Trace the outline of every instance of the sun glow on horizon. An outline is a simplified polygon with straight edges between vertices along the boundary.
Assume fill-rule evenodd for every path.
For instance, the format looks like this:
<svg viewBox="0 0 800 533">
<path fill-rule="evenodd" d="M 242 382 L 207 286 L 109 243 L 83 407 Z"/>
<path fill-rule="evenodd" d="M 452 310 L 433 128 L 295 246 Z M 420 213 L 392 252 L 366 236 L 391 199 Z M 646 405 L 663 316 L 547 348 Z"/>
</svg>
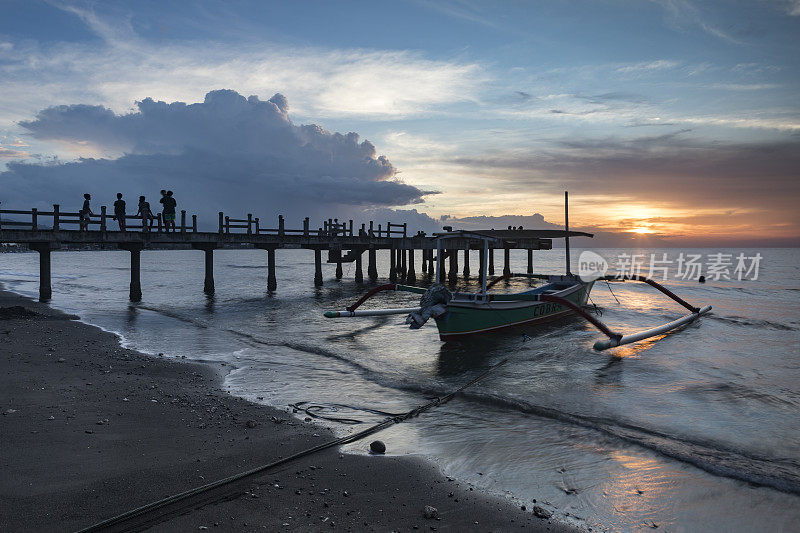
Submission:
<svg viewBox="0 0 800 533">
<path fill-rule="evenodd" d="M 635 228 L 627 231 L 634 233 L 641 234 L 649 234 L 656 233 L 656 231 L 651 228 L 641 227 L 639 228 Z"/>
</svg>

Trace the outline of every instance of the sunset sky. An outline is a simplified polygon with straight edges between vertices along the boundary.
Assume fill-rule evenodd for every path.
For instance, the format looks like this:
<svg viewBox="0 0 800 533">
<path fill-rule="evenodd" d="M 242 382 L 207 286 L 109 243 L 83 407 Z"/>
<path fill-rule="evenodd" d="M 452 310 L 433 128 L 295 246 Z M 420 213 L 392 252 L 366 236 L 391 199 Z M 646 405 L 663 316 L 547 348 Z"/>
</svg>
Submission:
<svg viewBox="0 0 800 533">
<path fill-rule="evenodd" d="M 218 211 L 211 198 L 235 210 L 269 213 L 279 209 L 297 217 L 321 204 L 344 216 L 356 209 L 414 209 L 436 219 L 543 215 L 547 222 L 562 223 L 564 190 L 570 190 L 572 225 L 643 239 L 654 237 L 676 244 L 800 244 L 800 3 L 796 0 L 699 1 L 679 0 L 480 2 L 476 1 L 316 2 L 41 2 L 34 0 L 0 0 L 0 202 L 21 208 L 78 198 L 85 188 L 109 196 L 116 188 L 133 197 L 145 183 L 153 195 L 164 182 L 203 213 Z M 263 199 L 278 192 L 289 200 Z"/>
</svg>

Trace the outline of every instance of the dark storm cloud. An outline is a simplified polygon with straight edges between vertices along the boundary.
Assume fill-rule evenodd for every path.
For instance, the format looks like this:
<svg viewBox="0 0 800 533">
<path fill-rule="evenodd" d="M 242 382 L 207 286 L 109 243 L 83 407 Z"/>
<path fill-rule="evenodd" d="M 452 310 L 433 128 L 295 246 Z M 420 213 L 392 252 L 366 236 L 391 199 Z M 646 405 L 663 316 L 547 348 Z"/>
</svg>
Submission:
<svg viewBox="0 0 800 533">
<path fill-rule="evenodd" d="M 136 112 L 119 115 L 101 106 L 79 105 L 53 107 L 40 112 L 34 120 L 19 123 L 37 139 L 85 144 L 125 154 L 115 159 L 81 159 L 75 162 L 50 164 L 12 163 L 0 176 L 5 204 L 23 205 L 77 202 L 83 192 L 92 192 L 97 203 L 109 203 L 117 191 L 127 194 L 131 204 L 135 195 L 146 194 L 153 200 L 161 188 L 173 189 L 183 208 L 201 215 L 203 221 L 214 222 L 220 209 L 239 217 L 248 211 L 263 216 L 281 213 L 288 217 L 319 216 L 365 207 L 419 204 L 426 192 L 396 180 L 394 166 L 368 141 L 360 141 L 358 133 L 331 133 L 316 125 L 294 125 L 288 116 L 288 100 L 278 93 L 266 102 L 255 96 L 246 98 L 231 90 L 209 91 L 203 103 L 163 102 L 148 98 L 138 103 Z"/>
</svg>

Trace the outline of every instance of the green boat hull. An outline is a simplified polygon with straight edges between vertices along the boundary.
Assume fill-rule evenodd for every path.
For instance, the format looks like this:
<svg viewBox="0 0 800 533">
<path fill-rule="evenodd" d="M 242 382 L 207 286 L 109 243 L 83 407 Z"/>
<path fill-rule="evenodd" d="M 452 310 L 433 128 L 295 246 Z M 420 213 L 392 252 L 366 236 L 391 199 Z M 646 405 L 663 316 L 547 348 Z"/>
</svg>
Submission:
<svg viewBox="0 0 800 533">
<path fill-rule="evenodd" d="M 454 298 L 448 305 L 448 311 L 436 319 L 441 341 L 451 341 L 471 335 L 494 331 L 516 326 L 536 324 L 566 316 L 574 312 L 570 309 L 557 303 L 537 301 L 501 301 L 502 295 L 498 295 L 495 300 L 487 302 L 462 301 Z M 578 306 L 585 305 L 594 282 L 589 282 L 555 293 Z"/>
</svg>

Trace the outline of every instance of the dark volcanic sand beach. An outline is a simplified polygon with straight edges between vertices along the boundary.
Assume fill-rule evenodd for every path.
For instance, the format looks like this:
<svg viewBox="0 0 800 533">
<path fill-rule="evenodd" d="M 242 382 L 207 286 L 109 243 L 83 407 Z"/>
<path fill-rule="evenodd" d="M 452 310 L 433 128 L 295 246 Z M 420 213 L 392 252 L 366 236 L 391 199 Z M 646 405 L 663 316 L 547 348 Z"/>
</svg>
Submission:
<svg viewBox="0 0 800 533">
<path fill-rule="evenodd" d="M 46 306 L 5 291 L 0 292 L 0 385 L 0 440 L 2 472 L 0 479 L 0 531 L 73 531 L 144 504 L 272 461 L 334 438 L 329 431 L 297 420 L 288 413 L 232 397 L 220 389 L 222 376 L 229 367 L 170 361 L 121 348 L 115 335 L 77 321 Z M 572 529 L 533 516 L 529 502 L 525 511 L 509 500 L 471 491 L 468 485 L 444 477 L 435 467 L 420 458 L 343 455 L 335 447 L 235 484 L 226 491 L 229 497 L 169 518 L 152 526 L 155 531 L 196 530 L 244 531 L 267 530 L 327 531 L 331 530 L 378 531 L 504 531 L 509 530 L 568 531 Z M 439 519 L 426 519 L 422 514 L 426 504 L 438 508 Z M 8 311 L 11 306 L 21 306 L 37 315 Z"/>
</svg>

